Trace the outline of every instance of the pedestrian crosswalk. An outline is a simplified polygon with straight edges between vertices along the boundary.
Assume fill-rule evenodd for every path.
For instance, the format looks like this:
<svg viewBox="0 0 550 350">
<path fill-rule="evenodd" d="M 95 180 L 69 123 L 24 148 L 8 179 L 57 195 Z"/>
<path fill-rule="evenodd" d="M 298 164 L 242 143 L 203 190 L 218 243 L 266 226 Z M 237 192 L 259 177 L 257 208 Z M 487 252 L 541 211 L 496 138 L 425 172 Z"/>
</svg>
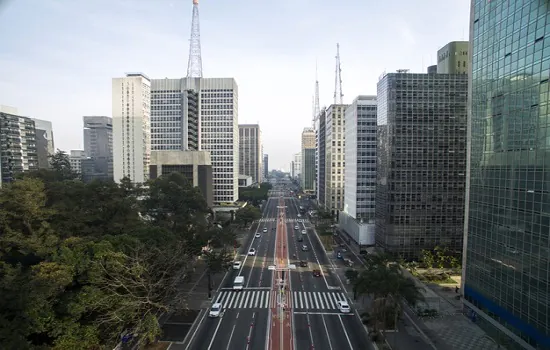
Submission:
<svg viewBox="0 0 550 350">
<path fill-rule="evenodd" d="M 276 220 L 276 218 L 262 218 L 258 220 L 258 222 L 263 223 L 271 222 L 275 222 Z"/>
<path fill-rule="evenodd" d="M 279 291 L 253 290 L 244 290 L 242 291 L 221 291 L 214 301 L 223 305 L 227 309 L 251 309 L 276 308 L 282 300 L 287 308 L 303 310 L 334 310 L 338 309 L 337 302 L 346 300 L 346 295 L 341 292 L 314 292 L 294 291 L 286 292 L 281 300 Z"/>
<path fill-rule="evenodd" d="M 296 223 L 305 222 L 309 222 L 309 220 L 307 219 L 303 219 L 297 218 L 299 219 L 285 219 L 285 222 L 288 223 Z M 262 223 L 275 222 L 276 220 L 276 218 L 262 218 L 256 221 Z"/>
<path fill-rule="evenodd" d="M 305 219 L 286 219 L 287 224 L 288 223 L 292 223 L 297 222 L 295 223 L 305 222 L 309 222 L 309 220 Z"/>
</svg>

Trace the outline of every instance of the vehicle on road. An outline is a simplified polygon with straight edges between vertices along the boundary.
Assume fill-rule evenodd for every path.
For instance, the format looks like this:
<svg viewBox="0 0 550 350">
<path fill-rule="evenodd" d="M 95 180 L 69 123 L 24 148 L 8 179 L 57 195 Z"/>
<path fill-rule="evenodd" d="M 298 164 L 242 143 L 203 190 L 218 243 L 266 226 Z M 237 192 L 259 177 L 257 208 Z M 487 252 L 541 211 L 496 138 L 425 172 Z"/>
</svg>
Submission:
<svg viewBox="0 0 550 350">
<path fill-rule="evenodd" d="M 316 269 L 312 271 L 313 276 L 316 277 L 320 277 L 321 275 L 321 271 L 317 269 Z"/>
<path fill-rule="evenodd" d="M 261 236 L 260 232 L 256 232 L 255 235 L 256 238 L 262 237 Z"/>
<path fill-rule="evenodd" d="M 339 311 L 343 313 L 349 313 L 350 311 L 350 307 L 347 301 L 338 301 L 337 303 Z"/>
<path fill-rule="evenodd" d="M 297 240 L 299 242 L 303 242 L 303 237 L 301 236 L 299 236 Z"/>
<path fill-rule="evenodd" d="M 214 317 L 219 317 L 222 315 L 223 311 L 223 307 L 221 303 L 214 303 L 211 308 L 209 313 L 209 317 L 216 318 Z"/>
<path fill-rule="evenodd" d="M 307 234 L 306 230 L 305 229 L 300 232 L 304 235 Z"/>
<path fill-rule="evenodd" d="M 353 267 L 354 263 L 351 259 L 346 258 L 344 259 L 343 260 L 343 261 L 345 265 L 345 266 L 349 267 Z"/>
<path fill-rule="evenodd" d="M 263 230 L 264 233 L 267 233 L 268 231 L 266 227 L 264 227 Z"/>
<path fill-rule="evenodd" d="M 300 261 L 300 267 L 308 267 L 308 262 L 304 260 Z"/>
<path fill-rule="evenodd" d="M 297 214 L 297 217 L 300 218 L 301 216 L 301 214 Z"/>
<path fill-rule="evenodd" d="M 237 276 L 234 281 L 233 286 L 233 290 L 241 290 L 244 288 L 244 284 L 245 280 L 244 276 Z"/>
<path fill-rule="evenodd" d="M 250 248 L 249 252 L 248 250 L 248 255 L 250 256 L 254 256 L 256 255 L 256 251 L 255 248 Z"/>
<path fill-rule="evenodd" d="M 295 230 L 299 230 L 299 226 L 297 225 L 295 225 L 294 228 Z"/>
<path fill-rule="evenodd" d="M 235 270 L 239 270 L 241 268 L 242 264 L 242 262 L 240 261 L 234 261 L 233 265 L 233 269 Z"/>
<path fill-rule="evenodd" d="M 307 245 L 302 245 L 301 250 L 305 252 L 309 250 Z"/>
</svg>

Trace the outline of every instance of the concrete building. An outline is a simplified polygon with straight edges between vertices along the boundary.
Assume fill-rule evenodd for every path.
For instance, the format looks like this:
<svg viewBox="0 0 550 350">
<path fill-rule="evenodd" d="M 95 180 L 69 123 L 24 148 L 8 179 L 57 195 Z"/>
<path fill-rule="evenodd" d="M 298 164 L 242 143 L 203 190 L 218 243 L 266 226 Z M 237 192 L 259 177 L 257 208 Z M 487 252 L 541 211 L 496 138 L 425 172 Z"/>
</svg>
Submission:
<svg viewBox="0 0 550 350">
<path fill-rule="evenodd" d="M 414 74 L 401 72 L 387 74 L 378 82 L 377 141 L 376 236 L 376 245 L 381 247 L 389 253 L 407 258 L 417 258 L 423 249 L 432 249 L 436 246 L 444 246 L 455 252 L 461 251 L 463 234 L 464 204 L 466 161 L 466 132 L 468 75 L 462 74 Z"/>
<path fill-rule="evenodd" d="M 302 154 L 300 153 L 296 153 L 295 155 L 294 153 L 294 158 L 292 162 L 292 169 L 294 174 L 293 177 L 298 179 L 301 173 Z"/>
<path fill-rule="evenodd" d="M 90 181 L 95 179 L 108 180 L 113 180 L 113 131 L 112 118 L 104 116 L 84 116 L 83 121 L 84 131 L 83 129 L 84 149 L 84 155 L 89 159 L 82 168 L 83 180 Z"/>
<path fill-rule="evenodd" d="M 239 186 L 240 188 L 249 187 L 254 183 L 251 176 L 245 175 L 239 175 Z"/>
<path fill-rule="evenodd" d="M 136 183 L 143 183 L 148 180 L 151 149 L 150 120 L 150 108 L 151 94 L 150 79 L 142 73 L 129 73 L 125 77 L 112 79 L 112 107 L 113 129 L 113 166 L 114 180 L 118 182 L 125 177 Z"/>
<path fill-rule="evenodd" d="M 315 189 L 314 187 L 315 181 L 315 154 L 316 136 L 314 128 L 304 128 L 301 139 L 302 154 L 301 185 L 303 191 L 305 192 L 314 193 Z"/>
<path fill-rule="evenodd" d="M 437 73 L 446 74 L 467 74 L 469 70 L 468 64 L 469 58 L 468 54 L 469 48 L 469 41 L 453 41 L 446 45 L 437 52 L 438 61 L 437 68 Z"/>
<path fill-rule="evenodd" d="M 269 176 L 269 159 L 268 154 L 264 154 L 263 157 L 263 167 L 264 177 L 264 181 L 266 181 Z"/>
<path fill-rule="evenodd" d="M 339 216 L 339 227 L 357 245 L 362 247 L 375 245 L 375 212 L 376 182 L 376 152 L 377 142 L 376 138 L 377 126 L 377 101 L 376 96 L 358 96 L 345 111 L 345 164 L 344 207 Z"/>
<path fill-rule="evenodd" d="M 261 184 L 263 176 L 262 171 L 262 160 L 261 148 L 262 150 L 261 131 L 258 124 L 239 124 L 239 175 L 251 176 L 253 183 Z"/>
<path fill-rule="evenodd" d="M 193 85 L 194 80 L 185 78 L 179 79 L 151 79 L 151 150 L 180 150 L 184 151 L 191 150 L 198 150 L 200 142 L 199 137 L 199 93 L 196 86 Z"/>
<path fill-rule="evenodd" d="M 323 108 L 317 117 L 315 122 L 316 142 L 316 171 L 315 192 L 318 204 L 321 208 L 325 206 L 326 197 L 325 193 L 326 189 L 326 114 L 326 109 Z"/>
<path fill-rule="evenodd" d="M 82 174 L 82 162 L 87 159 L 86 154 L 84 150 L 70 150 L 69 153 L 69 158 L 71 169 L 74 173 Z"/>
<path fill-rule="evenodd" d="M 35 123 L 36 137 L 36 147 L 38 162 L 38 168 L 42 169 L 46 169 L 50 168 L 50 157 L 55 153 L 54 142 L 53 130 L 52 123 L 49 121 L 37 119 L 33 119 Z"/>
<path fill-rule="evenodd" d="M 35 123 L 33 119 L 19 115 L 17 109 L 9 106 L 0 106 L 0 159 L 1 183 L 7 183 L 12 182 L 17 174 L 24 172 L 38 170 L 38 159 L 36 145 L 36 138 Z"/>
<path fill-rule="evenodd" d="M 177 151 L 171 150 L 169 151 L 152 151 L 151 155 L 150 174 L 150 179 L 155 179 L 165 174 L 176 172 L 183 174 L 194 186 L 199 188 L 209 207 L 213 207 L 213 169 L 209 152 L 199 151 Z"/>
<path fill-rule="evenodd" d="M 466 194 L 465 241 L 464 245 L 462 290 L 466 314 L 472 318 L 506 349 L 550 349 L 550 285 L 549 280 L 550 232 L 550 116 L 548 92 L 550 88 L 549 80 L 550 56 L 550 7 L 548 2 L 532 0 L 504 2 L 473 1 L 470 19 L 471 63 L 469 100 L 470 104 L 468 149 L 469 153 Z"/>
<path fill-rule="evenodd" d="M 335 215 L 339 215 L 339 211 L 343 210 L 344 204 L 344 188 L 345 148 L 345 118 L 344 114 L 348 105 L 331 105 L 327 108 L 326 113 L 325 158 L 325 200 L 324 205 L 325 209 L 330 211 Z"/>
</svg>

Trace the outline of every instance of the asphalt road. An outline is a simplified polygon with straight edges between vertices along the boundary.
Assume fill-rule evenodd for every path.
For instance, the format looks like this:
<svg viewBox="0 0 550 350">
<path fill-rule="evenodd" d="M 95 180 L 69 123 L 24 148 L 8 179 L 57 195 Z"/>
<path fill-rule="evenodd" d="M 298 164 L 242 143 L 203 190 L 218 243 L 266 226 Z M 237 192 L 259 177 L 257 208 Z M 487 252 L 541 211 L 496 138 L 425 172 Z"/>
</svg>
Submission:
<svg viewBox="0 0 550 350">
<path fill-rule="evenodd" d="M 273 197 L 268 200 L 263 217 L 257 227 L 260 237 L 250 236 L 241 249 L 243 265 L 241 270 L 233 270 L 229 272 L 213 299 L 222 303 L 226 311 L 221 318 L 209 318 L 205 309 L 200 317 L 198 327 L 192 329 L 185 344 L 172 344 L 170 350 L 198 350 L 267 349 L 272 317 L 269 309 L 275 299 L 271 291 L 273 276 L 268 267 L 274 263 L 277 209 L 279 198 Z M 295 350 L 316 348 L 322 350 L 373 349 L 363 326 L 355 313 L 343 314 L 337 309 L 336 300 L 347 300 L 345 293 L 340 289 L 339 280 L 330 272 L 331 261 L 325 254 L 321 244 L 308 223 L 298 222 L 298 200 L 286 198 L 288 246 L 291 263 L 296 263 L 297 269 L 290 273 L 290 303 L 295 344 Z M 235 276 L 245 276 L 245 288 L 241 291 L 233 292 L 232 287 Z M 256 248 L 256 256 L 245 255 L 249 248 Z M 299 267 L 300 259 L 308 262 L 308 267 Z M 322 272 L 321 276 L 315 277 L 312 272 L 316 269 Z M 302 251 L 302 245 L 307 245 L 308 251 Z M 298 242 L 298 237 L 302 237 L 304 242 Z M 269 232 L 262 233 L 264 226 Z M 306 235 L 300 232 L 305 229 Z"/>
</svg>

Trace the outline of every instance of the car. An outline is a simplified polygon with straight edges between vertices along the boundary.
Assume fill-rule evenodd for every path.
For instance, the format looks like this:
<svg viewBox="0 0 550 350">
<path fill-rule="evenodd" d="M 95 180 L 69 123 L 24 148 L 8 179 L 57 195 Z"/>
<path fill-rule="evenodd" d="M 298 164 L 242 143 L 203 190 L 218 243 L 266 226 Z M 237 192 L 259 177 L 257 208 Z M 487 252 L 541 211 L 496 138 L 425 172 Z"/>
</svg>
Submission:
<svg viewBox="0 0 550 350">
<path fill-rule="evenodd" d="M 300 232 L 304 235 L 307 234 L 306 230 L 304 229 Z"/>
<path fill-rule="evenodd" d="M 312 271 L 313 276 L 316 277 L 320 277 L 321 275 L 321 271 L 317 269 L 316 269 Z"/>
<path fill-rule="evenodd" d="M 300 261 L 300 267 L 308 267 L 308 262 L 304 260 Z"/>
<path fill-rule="evenodd" d="M 257 233 L 256 231 L 255 236 L 257 238 L 261 237 L 261 235 L 258 231 Z"/>
<path fill-rule="evenodd" d="M 256 255 L 256 251 L 255 248 L 251 248 L 250 250 L 249 248 L 248 255 L 250 256 L 254 256 Z"/>
<path fill-rule="evenodd" d="M 301 216 L 301 214 L 297 214 L 297 217 L 300 218 Z"/>
<path fill-rule="evenodd" d="M 309 250 L 307 245 L 302 245 L 301 250 L 304 251 L 304 252 Z"/>
<path fill-rule="evenodd" d="M 350 311 L 350 307 L 347 301 L 341 300 L 337 302 L 337 305 L 340 312 L 345 313 L 349 313 Z"/>
<path fill-rule="evenodd" d="M 267 233 L 268 232 L 267 228 L 264 227 L 263 230 L 264 233 Z"/>
<path fill-rule="evenodd" d="M 297 240 L 299 242 L 303 242 L 303 237 L 301 236 L 299 236 Z"/>
<path fill-rule="evenodd" d="M 242 262 L 240 261 L 234 261 L 233 264 L 233 269 L 235 270 L 239 270 L 241 268 L 242 264 Z"/>
<path fill-rule="evenodd" d="M 222 315 L 223 311 L 223 307 L 221 303 L 214 303 L 211 308 L 209 313 L 209 317 L 219 317 Z"/>
<path fill-rule="evenodd" d="M 294 228 L 295 230 L 299 230 L 299 226 L 297 225 L 295 225 Z"/>
</svg>

